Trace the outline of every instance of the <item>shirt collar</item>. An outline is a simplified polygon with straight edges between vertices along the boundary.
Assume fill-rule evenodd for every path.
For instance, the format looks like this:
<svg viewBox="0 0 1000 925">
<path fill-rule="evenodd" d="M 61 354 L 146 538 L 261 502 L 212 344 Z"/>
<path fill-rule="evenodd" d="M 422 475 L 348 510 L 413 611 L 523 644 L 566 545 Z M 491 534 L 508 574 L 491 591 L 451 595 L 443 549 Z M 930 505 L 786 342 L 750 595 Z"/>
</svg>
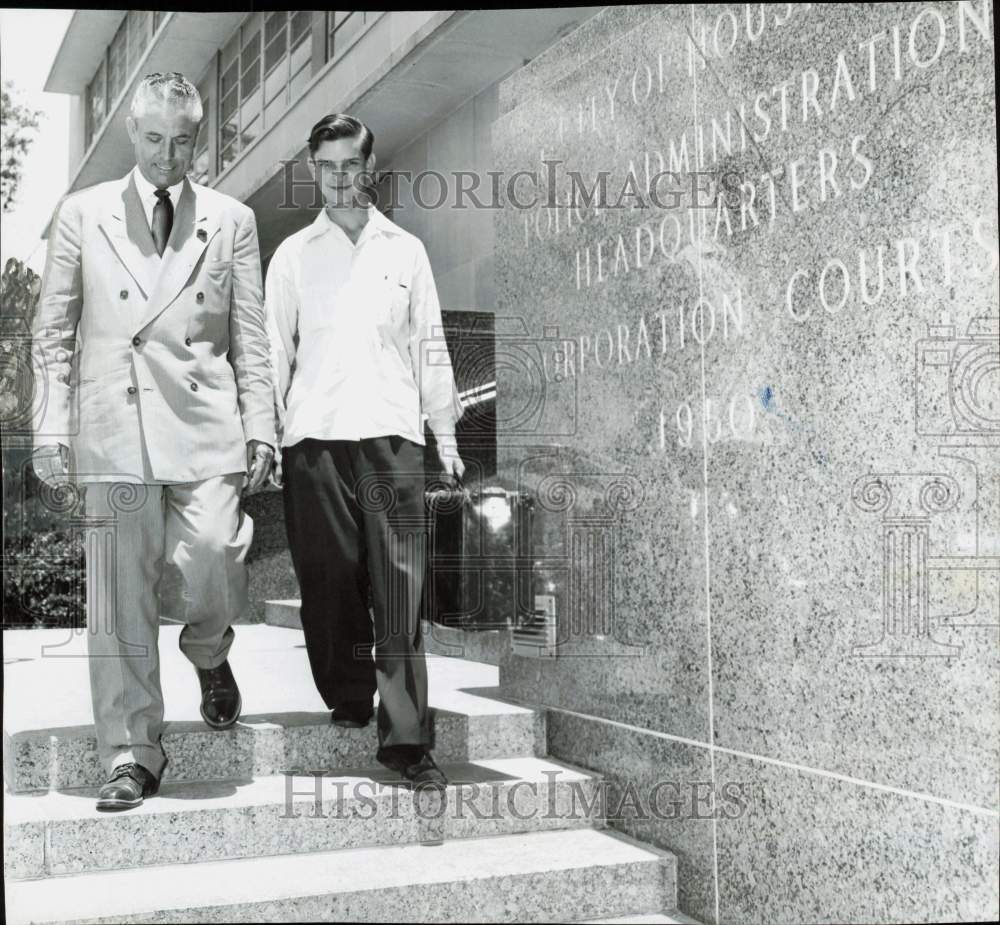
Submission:
<svg viewBox="0 0 1000 925">
<path fill-rule="evenodd" d="M 363 231 L 358 243 L 376 234 L 386 234 L 397 235 L 402 230 L 373 206 L 369 205 L 367 210 L 368 214 L 368 222 Z M 334 230 L 344 232 L 328 217 L 325 207 L 320 210 L 312 224 L 312 230 L 309 235 L 310 239 Z"/>
<path fill-rule="evenodd" d="M 156 187 L 146 179 L 137 166 L 133 168 L 133 176 L 136 187 L 139 194 L 142 199 L 150 199 L 155 197 Z M 181 181 L 167 189 L 173 204 L 176 206 L 183 188 L 183 178 Z"/>
</svg>

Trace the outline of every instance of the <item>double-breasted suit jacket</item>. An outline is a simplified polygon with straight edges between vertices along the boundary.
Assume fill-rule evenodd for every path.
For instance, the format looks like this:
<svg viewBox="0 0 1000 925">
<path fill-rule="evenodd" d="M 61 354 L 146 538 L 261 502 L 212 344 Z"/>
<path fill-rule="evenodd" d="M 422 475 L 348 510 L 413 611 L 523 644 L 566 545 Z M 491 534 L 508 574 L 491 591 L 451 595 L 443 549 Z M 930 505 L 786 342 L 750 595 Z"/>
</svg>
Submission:
<svg viewBox="0 0 1000 925">
<path fill-rule="evenodd" d="M 274 445 L 274 406 L 256 227 L 252 210 L 237 201 L 186 179 L 175 206 L 172 230 L 162 258 L 158 255 L 132 174 L 122 179 L 100 184 L 66 198 L 52 224 L 42 296 L 34 324 L 35 354 L 42 406 L 36 428 L 35 445 L 63 442 L 73 447 L 76 476 L 82 481 L 193 482 L 246 469 L 245 442 L 254 439 Z"/>
</svg>

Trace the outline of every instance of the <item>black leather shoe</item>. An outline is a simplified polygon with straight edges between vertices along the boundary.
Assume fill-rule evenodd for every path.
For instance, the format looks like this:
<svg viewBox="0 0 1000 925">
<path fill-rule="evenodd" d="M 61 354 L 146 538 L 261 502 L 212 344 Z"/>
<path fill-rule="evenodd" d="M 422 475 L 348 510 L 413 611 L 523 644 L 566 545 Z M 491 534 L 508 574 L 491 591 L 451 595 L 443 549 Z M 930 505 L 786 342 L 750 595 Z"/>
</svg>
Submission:
<svg viewBox="0 0 1000 925">
<path fill-rule="evenodd" d="M 447 777 L 437 766 L 428 750 L 418 746 L 391 746 L 380 749 L 376 756 L 377 760 L 386 767 L 399 772 L 402 776 L 416 785 L 444 789 L 448 782 Z"/>
<path fill-rule="evenodd" d="M 107 812 L 121 811 L 133 808 L 142 804 L 144 797 L 156 795 L 160 782 L 144 767 L 135 763 L 128 763 L 116 767 L 108 780 L 100 789 L 96 806 L 97 810 Z"/>
<path fill-rule="evenodd" d="M 374 714 L 373 705 L 368 701 L 351 701 L 337 706 L 332 710 L 331 720 L 334 725 L 347 728 L 362 728 L 368 725 Z"/>
<path fill-rule="evenodd" d="M 218 666 L 210 669 L 196 668 L 202 692 L 202 698 L 200 710 L 202 718 L 212 729 L 225 729 L 231 727 L 239 717 L 242 705 L 240 693 L 227 660 Z"/>
</svg>

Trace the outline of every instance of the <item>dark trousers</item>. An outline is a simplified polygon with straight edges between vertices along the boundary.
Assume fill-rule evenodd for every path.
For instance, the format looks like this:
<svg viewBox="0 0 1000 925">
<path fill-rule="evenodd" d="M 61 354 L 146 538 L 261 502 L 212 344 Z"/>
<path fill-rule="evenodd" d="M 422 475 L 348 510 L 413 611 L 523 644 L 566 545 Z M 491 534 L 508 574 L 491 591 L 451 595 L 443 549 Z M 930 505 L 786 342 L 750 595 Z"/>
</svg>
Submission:
<svg viewBox="0 0 1000 925">
<path fill-rule="evenodd" d="M 329 709 L 355 700 L 371 703 L 376 687 L 379 693 L 378 746 L 430 745 L 426 668 L 419 618 L 426 559 L 427 530 L 424 503 L 423 448 L 399 436 L 385 436 L 354 441 L 306 439 L 283 450 L 283 494 L 287 535 L 301 594 L 301 618 L 314 681 Z M 374 622 L 367 606 L 371 582 Z"/>
</svg>

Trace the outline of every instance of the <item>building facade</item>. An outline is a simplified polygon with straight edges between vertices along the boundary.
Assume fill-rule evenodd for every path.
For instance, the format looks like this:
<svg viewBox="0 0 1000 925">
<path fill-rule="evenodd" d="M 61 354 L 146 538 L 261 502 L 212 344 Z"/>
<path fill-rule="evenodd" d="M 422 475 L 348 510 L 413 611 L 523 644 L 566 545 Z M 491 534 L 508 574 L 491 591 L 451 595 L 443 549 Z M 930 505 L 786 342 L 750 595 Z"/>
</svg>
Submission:
<svg viewBox="0 0 1000 925">
<path fill-rule="evenodd" d="M 74 12 L 44 89 L 72 95 L 68 193 L 127 173 L 133 162 L 124 122 L 135 83 L 147 72 L 179 70 L 197 84 L 206 108 L 192 178 L 249 204 L 256 212 L 264 265 L 282 239 L 311 221 L 317 205 L 304 161 L 309 128 L 328 112 L 348 111 L 365 121 L 376 135 L 377 168 L 388 185 L 390 171 L 473 171 L 482 174 L 492 168 L 490 130 L 497 113 L 497 84 L 598 10 L 592 7 L 541 10 L 429 11 L 264 11 L 252 13 L 80 10 Z M 490 210 L 420 209 L 414 204 L 409 186 L 398 184 L 398 206 L 391 210 L 393 220 L 424 239 L 437 280 L 445 311 L 493 311 L 493 214 Z M 437 200 L 437 192 L 429 182 L 425 199 Z"/>
<path fill-rule="evenodd" d="M 703 923 L 999 921 L 1000 771 L 1000 470 L 1000 322 L 994 20 L 989 0 L 952 3 L 647 5 L 547 10 L 210 14 L 77 11 L 46 87 L 75 96 L 72 191 L 125 173 L 132 163 L 123 123 L 131 90 L 143 72 L 179 69 L 198 81 L 209 107 L 196 170 L 203 181 L 256 210 L 263 258 L 315 214 L 304 156 L 309 128 L 326 112 L 350 110 L 372 126 L 394 220 L 426 242 L 447 324 L 466 333 L 488 320 L 489 375 L 498 380 L 493 469 L 498 480 L 535 493 L 535 654 L 499 644 L 499 689 L 503 699 L 543 707 L 546 755 L 602 775 L 608 828 L 674 854 L 677 906 Z M 544 160 L 585 175 L 607 172 L 613 205 L 551 213 L 460 209 L 394 179 L 432 169 L 447 177 L 540 170 Z M 279 519 L 254 513 L 257 530 L 250 592 L 257 601 L 295 597 Z M 571 906 L 574 881 L 609 896 L 636 883 L 619 867 L 612 881 L 573 879 L 561 865 L 556 889 L 504 882 L 507 916 L 543 918 L 548 894 Z M 24 750 L 24 778 L 34 790 L 40 773 L 75 775 L 82 747 L 61 754 Z M 649 186 L 658 165 L 670 206 L 621 210 L 614 193 Z M 63 730 L 34 726 L 30 743 L 59 743 Z M 459 389 L 474 390 L 477 366 L 458 362 Z M 482 880 L 470 877 L 447 895 L 467 901 Z M 500 329 L 508 319 L 524 325 L 521 340 Z M 707 204 L 698 177 L 715 181 Z M 579 905 L 574 918 L 601 918 Z"/>
</svg>

